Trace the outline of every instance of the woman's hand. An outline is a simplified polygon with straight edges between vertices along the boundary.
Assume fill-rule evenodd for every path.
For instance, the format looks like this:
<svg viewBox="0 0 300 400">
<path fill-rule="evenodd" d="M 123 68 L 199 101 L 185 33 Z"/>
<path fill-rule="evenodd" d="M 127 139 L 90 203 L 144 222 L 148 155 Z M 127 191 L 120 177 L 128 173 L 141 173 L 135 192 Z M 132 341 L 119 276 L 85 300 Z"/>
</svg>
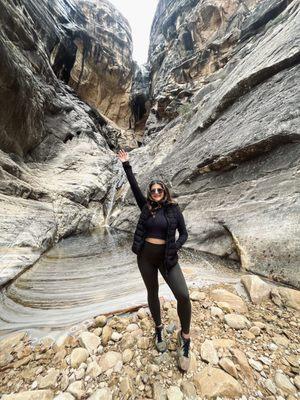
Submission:
<svg viewBox="0 0 300 400">
<path fill-rule="evenodd" d="M 129 156 L 127 152 L 125 150 L 121 149 L 117 154 L 117 156 L 120 160 L 122 162 L 129 161 Z"/>
</svg>

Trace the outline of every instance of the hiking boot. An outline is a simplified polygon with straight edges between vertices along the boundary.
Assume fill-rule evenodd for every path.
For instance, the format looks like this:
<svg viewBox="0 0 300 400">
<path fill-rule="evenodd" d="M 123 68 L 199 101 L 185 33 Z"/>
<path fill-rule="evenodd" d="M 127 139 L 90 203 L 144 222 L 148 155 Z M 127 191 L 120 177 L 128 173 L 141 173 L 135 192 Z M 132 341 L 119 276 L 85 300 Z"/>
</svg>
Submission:
<svg viewBox="0 0 300 400">
<path fill-rule="evenodd" d="M 160 327 L 155 327 L 155 343 L 156 347 L 159 352 L 165 352 L 167 349 L 167 345 L 165 339 L 165 335 L 164 326 Z"/>
<path fill-rule="evenodd" d="M 178 361 L 178 365 L 181 370 L 186 371 L 188 370 L 190 363 L 190 339 L 186 339 L 182 337 L 182 332 L 180 329 L 177 333 L 177 341 L 178 347 L 177 351 Z"/>
</svg>

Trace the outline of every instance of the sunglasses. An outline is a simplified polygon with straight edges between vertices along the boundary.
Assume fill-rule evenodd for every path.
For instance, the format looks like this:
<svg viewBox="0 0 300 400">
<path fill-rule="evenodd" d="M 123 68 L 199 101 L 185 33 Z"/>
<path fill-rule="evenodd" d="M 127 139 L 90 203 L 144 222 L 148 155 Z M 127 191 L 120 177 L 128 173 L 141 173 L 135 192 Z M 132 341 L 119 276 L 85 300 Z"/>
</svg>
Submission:
<svg viewBox="0 0 300 400">
<path fill-rule="evenodd" d="M 151 189 L 150 192 L 151 194 L 155 194 L 156 193 L 160 194 L 165 190 L 161 188 L 154 188 L 156 189 Z"/>
</svg>

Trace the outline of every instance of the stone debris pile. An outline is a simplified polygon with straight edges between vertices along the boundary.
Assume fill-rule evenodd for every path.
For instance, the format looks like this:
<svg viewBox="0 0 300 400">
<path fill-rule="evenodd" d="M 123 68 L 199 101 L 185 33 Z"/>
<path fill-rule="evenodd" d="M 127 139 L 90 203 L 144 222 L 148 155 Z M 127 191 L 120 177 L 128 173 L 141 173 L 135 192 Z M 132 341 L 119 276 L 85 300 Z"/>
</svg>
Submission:
<svg viewBox="0 0 300 400">
<path fill-rule="evenodd" d="M 67 333 L 55 340 L 46 336 L 34 345 L 27 332 L 17 332 L 0 341 L 0 372 L 2 377 L 0 385 L 1 400 L 74 400 L 145 399 L 166 400 L 213 399 L 224 400 L 228 399 L 251 400 L 261 399 L 272 400 L 300 400 L 300 292 L 289 288 L 269 285 L 255 275 L 242 276 L 241 281 L 249 295 L 248 299 L 240 293 L 243 286 L 215 285 L 204 288 L 189 288 L 192 301 L 191 361 L 189 370 L 184 374 L 177 368 L 176 351 L 176 335 L 179 325 L 175 302 L 162 299 L 163 317 L 168 338 L 168 351 L 159 354 L 154 345 L 154 325 L 148 308 L 142 308 L 125 316 L 115 315 L 109 317 L 102 315 L 95 317 L 91 326 L 73 336 Z"/>
</svg>

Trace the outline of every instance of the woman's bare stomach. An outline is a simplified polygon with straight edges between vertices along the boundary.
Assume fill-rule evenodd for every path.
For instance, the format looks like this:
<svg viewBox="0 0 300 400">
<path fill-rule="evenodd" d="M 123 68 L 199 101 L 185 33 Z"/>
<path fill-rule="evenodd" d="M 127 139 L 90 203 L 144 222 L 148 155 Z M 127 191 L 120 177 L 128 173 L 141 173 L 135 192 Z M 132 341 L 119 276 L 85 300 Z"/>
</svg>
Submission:
<svg viewBox="0 0 300 400">
<path fill-rule="evenodd" d="M 162 244 L 166 243 L 166 240 L 161 239 L 157 238 L 155 238 L 147 237 L 145 240 L 145 241 L 156 244 Z"/>
</svg>

